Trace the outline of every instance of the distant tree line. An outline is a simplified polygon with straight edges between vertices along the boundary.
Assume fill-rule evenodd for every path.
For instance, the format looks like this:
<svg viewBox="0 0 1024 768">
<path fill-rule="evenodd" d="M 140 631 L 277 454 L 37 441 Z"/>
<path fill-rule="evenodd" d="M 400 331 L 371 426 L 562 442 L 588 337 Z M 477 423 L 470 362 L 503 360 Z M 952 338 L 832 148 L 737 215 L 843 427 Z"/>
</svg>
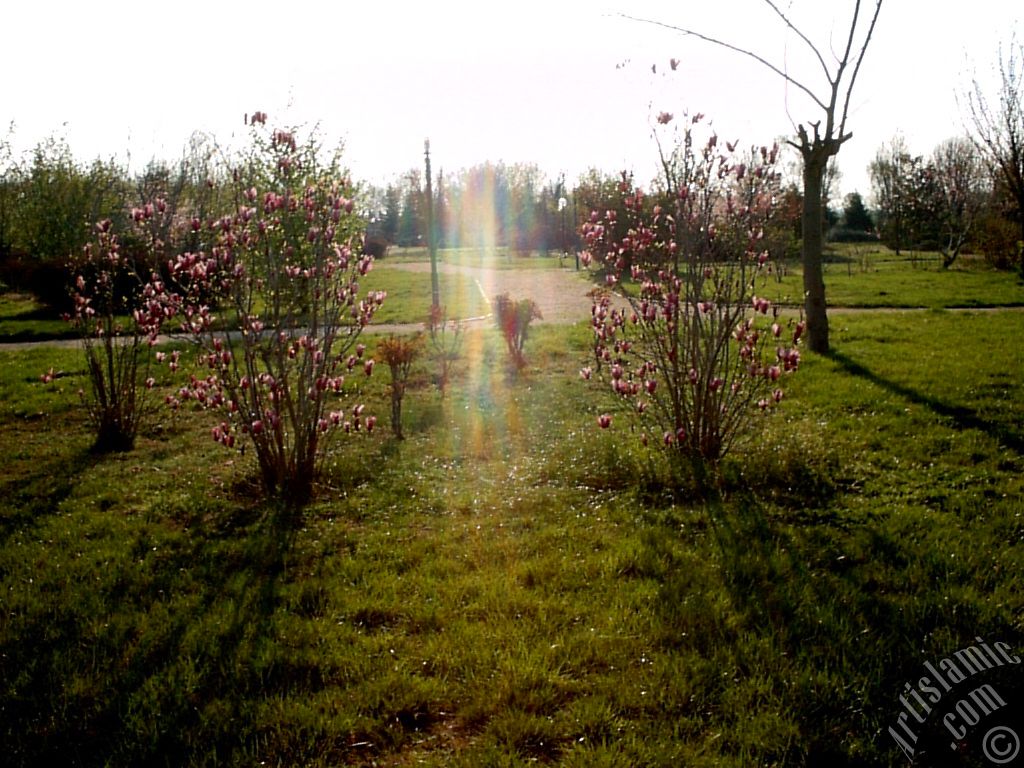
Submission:
<svg viewBox="0 0 1024 768">
<path fill-rule="evenodd" d="M 582 188 L 567 190 L 564 178 L 549 179 L 535 165 L 494 163 L 487 162 L 447 175 L 442 170 L 433 181 L 435 213 L 435 240 L 441 248 L 477 247 L 495 247 L 508 248 L 520 253 L 570 251 L 575 243 L 576 218 L 573 212 L 577 199 L 572 196 Z M 367 190 L 369 222 L 368 236 L 401 247 L 413 247 L 427 244 L 425 181 L 419 169 L 412 169 L 398 180 L 383 187 L 371 187 Z M 601 178 L 595 170 L 588 178 Z"/>
<path fill-rule="evenodd" d="M 166 231 L 153 233 L 172 250 L 194 238 L 193 220 L 206 223 L 232 209 L 235 186 L 212 138 L 196 134 L 176 162 L 153 161 L 135 172 L 116 160 L 80 161 L 63 138 L 47 138 L 20 156 L 13 151 L 13 130 L 0 139 L 0 287 L 28 291 L 53 308 L 66 309 L 69 295 L 69 260 L 82 252 L 98 221 L 109 219 L 117 230 L 127 232 L 133 210 L 158 197 L 165 201 L 172 215 L 161 217 Z M 440 247 L 506 248 L 518 254 L 573 252 L 578 246 L 578 228 L 593 208 L 603 211 L 620 204 L 617 178 L 592 169 L 570 189 L 563 178 L 550 179 L 534 165 L 485 163 L 453 173 L 438 172 L 434 181 L 435 237 Z M 359 189 L 358 210 L 366 221 L 367 248 L 379 256 L 389 247 L 427 245 L 426 186 L 422 171 L 414 168 L 395 182 L 382 187 L 363 184 Z M 130 254 L 134 244 L 129 240 L 121 245 Z"/>
<path fill-rule="evenodd" d="M 0 285 L 33 293 L 43 302 L 55 308 L 66 308 L 69 300 L 69 261 L 80 254 L 93 235 L 96 222 L 109 219 L 119 231 L 129 231 L 128 222 L 136 210 L 159 196 L 171 212 L 161 219 L 160 230 L 148 234 L 170 247 L 181 244 L 187 248 L 196 236 L 189 224 L 193 217 L 205 222 L 226 210 L 232 194 L 215 161 L 213 143 L 203 136 L 193 137 L 178 163 L 152 162 L 134 174 L 113 159 L 79 163 L 65 139 L 47 138 L 21 157 L 12 152 L 10 134 L 0 142 Z M 143 258 L 144 248 L 129 237 L 121 245 L 128 256 Z"/>
<path fill-rule="evenodd" d="M 927 156 L 911 153 L 902 137 L 897 137 L 879 149 L 869 167 L 878 233 L 883 242 L 898 253 L 905 249 L 939 251 L 945 267 L 951 266 L 962 252 L 979 251 L 996 264 L 1005 268 L 1017 259 L 1017 240 L 1008 217 L 1004 191 L 998 179 L 989 172 L 975 144 L 967 137 L 952 138 L 941 143 Z"/>
<path fill-rule="evenodd" d="M 160 196 L 174 214 L 163 218 L 167 231 L 154 234 L 174 247 L 194 236 L 189 220 L 207 221 L 231 207 L 232 186 L 211 138 L 196 134 L 176 162 L 153 161 L 134 173 L 115 160 L 78 161 L 65 140 L 49 137 L 21 156 L 14 155 L 10 133 L 0 140 L 0 286 L 31 292 L 50 307 L 65 307 L 68 295 L 68 260 L 86 245 L 96 222 L 108 218 L 122 231 L 132 209 Z M 1016 117 L 1009 115 L 1000 140 L 998 121 L 990 130 L 988 142 L 965 137 L 946 140 L 926 156 L 913 153 L 900 136 L 880 147 L 870 167 L 871 210 L 858 192 L 847 195 L 840 210 L 829 204 L 837 176 L 834 165 L 824 178 L 822 230 L 830 240 L 879 240 L 895 250 L 935 250 L 949 267 L 964 252 L 981 253 L 998 268 L 1020 267 L 1023 236 L 1019 178 L 1014 174 L 1024 156 L 1024 141 L 1012 130 Z M 533 164 L 487 163 L 450 173 L 439 171 L 433 181 L 435 239 L 440 248 L 503 248 L 519 254 L 576 252 L 583 246 L 577 233 L 595 210 L 602 218 L 622 205 L 621 185 L 633 183 L 631 177 L 591 169 L 569 185 L 564 177 L 550 178 Z M 426 184 L 421 169 L 413 169 L 386 186 L 361 185 L 358 208 L 365 219 L 368 249 L 379 257 L 390 247 L 427 246 Z M 793 182 L 782 187 L 771 230 L 776 255 L 789 259 L 800 253 L 802 190 Z"/>
<path fill-rule="evenodd" d="M 1022 233 L 1020 225 L 1021 213 L 1010 185 L 999 167 L 987 161 L 977 142 L 966 136 L 951 138 L 942 142 L 927 155 L 913 153 L 902 136 L 897 135 L 879 148 L 868 168 L 871 182 L 871 206 L 858 191 L 847 194 L 838 209 L 826 204 L 822 227 L 832 242 L 881 242 L 899 254 L 905 251 L 932 251 L 940 253 L 944 267 L 950 267 L 962 253 L 980 254 L 999 269 L 1021 266 Z M 786 193 L 799 198 L 800 191 L 791 186 Z"/>
</svg>

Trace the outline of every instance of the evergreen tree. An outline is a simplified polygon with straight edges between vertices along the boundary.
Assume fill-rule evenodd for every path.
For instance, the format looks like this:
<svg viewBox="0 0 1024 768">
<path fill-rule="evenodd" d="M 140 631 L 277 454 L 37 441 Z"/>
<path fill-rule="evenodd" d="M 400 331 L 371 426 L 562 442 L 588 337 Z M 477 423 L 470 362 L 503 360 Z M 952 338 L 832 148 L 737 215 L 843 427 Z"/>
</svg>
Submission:
<svg viewBox="0 0 1024 768">
<path fill-rule="evenodd" d="M 873 230 L 874 226 L 871 216 L 866 207 L 861 196 L 857 191 L 846 195 L 843 213 L 843 223 L 847 229 L 864 232 L 869 232 Z"/>
</svg>

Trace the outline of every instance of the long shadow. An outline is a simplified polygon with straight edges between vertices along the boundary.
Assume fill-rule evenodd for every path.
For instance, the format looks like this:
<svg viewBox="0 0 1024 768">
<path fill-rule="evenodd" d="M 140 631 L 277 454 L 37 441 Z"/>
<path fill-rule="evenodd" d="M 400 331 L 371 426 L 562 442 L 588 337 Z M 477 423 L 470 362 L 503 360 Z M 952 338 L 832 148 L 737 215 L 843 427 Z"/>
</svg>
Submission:
<svg viewBox="0 0 1024 768">
<path fill-rule="evenodd" d="M 831 350 L 828 356 L 840 365 L 848 373 L 866 380 L 917 405 L 926 407 L 938 415 L 950 419 L 958 431 L 975 430 L 983 432 L 1019 455 L 1024 455 L 1024 434 L 1014 430 L 1005 425 L 982 418 L 972 409 L 962 406 L 952 405 L 881 376 L 865 366 L 839 351 Z"/>
<path fill-rule="evenodd" d="M 80 474 L 90 466 L 101 460 L 96 454 L 86 448 L 69 456 L 61 454 L 37 467 L 31 474 L 0 483 L 0 546 L 4 545 L 14 532 L 23 531 L 34 525 L 43 517 L 54 514 L 63 502 L 71 493 Z"/>
<path fill-rule="evenodd" d="M 180 516 L 194 533 L 175 547 L 152 547 L 144 528 L 135 542 L 123 542 L 131 556 L 120 563 L 125 575 L 103 581 L 101 586 L 69 585 L 63 600 L 21 618 L 17 636 L 0 648 L 0 679 L 19 680 L 16 687 L 2 693 L 9 765 L 184 765 L 195 757 L 194 750 L 229 755 L 241 745 L 246 700 L 286 693 L 296 684 L 316 687 L 314 671 L 279 658 L 268 669 L 252 669 L 252 662 L 274 639 L 274 615 L 278 608 L 285 561 L 294 543 L 296 528 L 285 516 L 255 507 L 240 512 L 235 505 L 198 505 L 184 512 L 168 510 L 170 517 Z M 68 690 L 68 671 L 89 682 L 85 690 Z M 87 627 L 98 621 L 110 621 L 110 629 L 98 635 Z M 211 707 L 220 712 L 213 724 L 205 721 L 204 712 Z M 190 595 L 191 609 L 183 610 L 180 594 Z M 240 732 L 227 732 L 224 724 L 233 724 Z M 196 638 L 200 626 L 207 638 Z"/>
<path fill-rule="evenodd" d="M 680 570 L 670 573 L 661 589 L 660 617 L 667 644 L 680 643 L 714 661 L 716 667 L 754 670 L 756 674 L 767 674 L 782 706 L 794 716 L 801 735 L 787 750 L 761 756 L 785 764 L 863 766 L 863 758 L 849 753 L 841 742 L 845 734 L 862 737 L 880 733 L 879 754 L 897 750 L 885 734 L 899 705 L 897 698 L 906 682 L 923 664 L 921 642 L 936 633 L 971 639 L 978 634 L 1017 643 L 1021 632 L 999 617 L 984 617 L 970 604 L 950 613 L 942 584 L 904 583 L 904 572 L 918 562 L 922 552 L 893 530 L 867 519 L 795 524 L 793 514 L 770 512 L 751 496 L 708 511 L 716 517 L 712 531 L 721 557 L 721 588 L 728 597 L 728 609 L 703 597 L 710 587 Z M 727 683 L 719 694 L 729 697 Z M 953 584 L 960 574 L 946 576 Z"/>
</svg>

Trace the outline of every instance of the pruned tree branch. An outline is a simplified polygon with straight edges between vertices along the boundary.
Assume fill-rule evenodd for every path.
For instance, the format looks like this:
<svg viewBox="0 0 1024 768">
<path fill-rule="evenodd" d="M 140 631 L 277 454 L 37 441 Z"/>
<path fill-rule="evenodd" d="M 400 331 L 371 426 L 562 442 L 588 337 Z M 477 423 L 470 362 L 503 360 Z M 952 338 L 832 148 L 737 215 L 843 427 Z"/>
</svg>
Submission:
<svg viewBox="0 0 1024 768">
<path fill-rule="evenodd" d="M 848 85 L 841 119 L 839 127 L 840 141 L 845 141 L 847 137 L 843 138 L 853 87 L 855 83 L 869 43 L 873 34 L 883 0 L 876 0 L 875 8 L 869 28 L 864 40 Z M 851 23 L 851 30 L 847 52 L 847 58 L 851 49 L 860 9 L 860 0 L 857 0 L 853 19 Z M 837 75 L 837 84 L 839 77 Z"/>
<path fill-rule="evenodd" d="M 773 64 L 763 57 L 749 50 L 687 28 L 680 27 L 656 20 L 633 16 L 626 14 L 619 14 L 622 18 L 665 28 L 685 35 L 694 37 L 753 59 L 805 93 L 822 109 L 828 108 L 809 87 L 792 77 L 782 69 Z"/>
</svg>

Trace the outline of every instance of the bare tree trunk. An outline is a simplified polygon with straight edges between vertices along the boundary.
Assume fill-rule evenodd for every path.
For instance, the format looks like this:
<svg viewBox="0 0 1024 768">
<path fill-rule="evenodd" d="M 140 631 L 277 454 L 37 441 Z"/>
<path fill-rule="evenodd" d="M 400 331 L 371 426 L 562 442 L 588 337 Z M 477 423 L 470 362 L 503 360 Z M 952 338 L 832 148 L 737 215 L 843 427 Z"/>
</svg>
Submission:
<svg viewBox="0 0 1024 768">
<path fill-rule="evenodd" d="M 812 148 L 804 153 L 804 165 L 803 172 L 804 194 L 802 214 L 802 256 L 804 292 L 805 296 L 804 309 L 807 326 L 807 339 L 809 348 L 816 353 L 825 354 L 829 351 L 829 330 L 826 306 L 826 297 L 823 276 L 823 225 L 822 184 L 825 170 L 830 156 L 825 149 Z"/>
<path fill-rule="evenodd" d="M 783 24 L 807 46 L 822 68 L 828 88 L 817 91 L 790 75 L 784 66 L 776 65 L 752 51 L 690 29 L 659 22 L 644 21 L 677 31 L 750 58 L 767 68 L 804 93 L 820 108 L 825 121 L 807 122 L 813 129 L 813 140 L 804 124 L 797 126 L 798 140 L 787 142 L 801 151 L 804 164 L 803 237 L 803 262 L 808 345 L 812 351 L 823 354 L 829 351 L 828 325 L 822 269 L 822 186 L 829 159 L 838 153 L 841 145 L 851 137 L 846 125 L 852 90 L 876 24 L 883 0 L 874 0 L 874 8 L 866 32 L 862 32 L 859 52 L 854 56 L 862 0 L 855 0 L 846 43 L 841 56 L 833 47 L 831 54 L 835 63 L 834 70 L 830 69 L 825 56 L 793 23 L 775 0 L 763 0 Z"/>
</svg>

